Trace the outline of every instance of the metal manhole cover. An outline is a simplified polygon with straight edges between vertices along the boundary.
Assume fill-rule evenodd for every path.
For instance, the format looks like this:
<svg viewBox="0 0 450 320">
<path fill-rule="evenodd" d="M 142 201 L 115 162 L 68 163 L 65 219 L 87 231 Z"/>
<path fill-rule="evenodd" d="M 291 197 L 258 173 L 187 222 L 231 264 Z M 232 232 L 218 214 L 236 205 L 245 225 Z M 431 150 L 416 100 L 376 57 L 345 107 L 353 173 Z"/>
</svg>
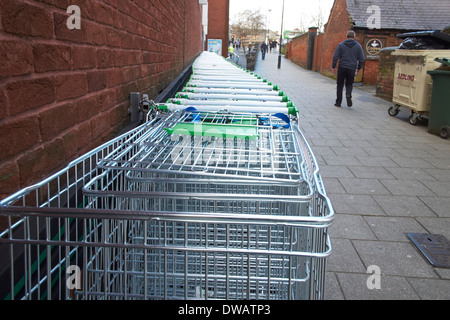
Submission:
<svg viewBox="0 0 450 320">
<path fill-rule="evenodd" d="M 450 241 L 445 237 L 441 235 L 422 234 L 418 234 L 410 233 L 408 236 L 433 266 L 441 268 L 450 268 Z"/>
</svg>

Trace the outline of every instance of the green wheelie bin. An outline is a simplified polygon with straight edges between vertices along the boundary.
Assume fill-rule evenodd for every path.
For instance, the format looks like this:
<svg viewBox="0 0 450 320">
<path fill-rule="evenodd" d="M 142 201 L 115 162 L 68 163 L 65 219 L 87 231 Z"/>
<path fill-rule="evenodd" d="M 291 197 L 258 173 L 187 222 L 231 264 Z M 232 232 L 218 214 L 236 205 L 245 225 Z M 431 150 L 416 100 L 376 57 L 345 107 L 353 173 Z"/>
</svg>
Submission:
<svg viewBox="0 0 450 320">
<path fill-rule="evenodd" d="M 446 140 L 450 137 L 450 59 L 446 58 L 436 58 L 435 61 L 443 63 L 443 67 L 427 72 L 433 79 L 431 108 L 428 125 L 428 130 L 430 133 L 439 135 Z"/>
</svg>

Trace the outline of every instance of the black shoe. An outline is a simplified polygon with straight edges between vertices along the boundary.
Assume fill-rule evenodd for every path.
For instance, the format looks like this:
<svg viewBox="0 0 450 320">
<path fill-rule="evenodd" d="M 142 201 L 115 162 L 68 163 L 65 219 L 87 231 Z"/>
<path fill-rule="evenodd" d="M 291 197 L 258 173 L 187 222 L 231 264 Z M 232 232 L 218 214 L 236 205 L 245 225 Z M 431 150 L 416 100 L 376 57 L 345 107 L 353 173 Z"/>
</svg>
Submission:
<svg viewBox="0 0 450 320">
<path fill-rule="evenodd" d="M 336 107 L 341 107 L 341 105 L 337 104 L 333 105 Z"/>
<path fill-rule="evenodd" d="M 348 107 L 352 107 L 353 106 L 352 99 L 351 98 L 347 98 L 347 105 Z"/>
</svg>

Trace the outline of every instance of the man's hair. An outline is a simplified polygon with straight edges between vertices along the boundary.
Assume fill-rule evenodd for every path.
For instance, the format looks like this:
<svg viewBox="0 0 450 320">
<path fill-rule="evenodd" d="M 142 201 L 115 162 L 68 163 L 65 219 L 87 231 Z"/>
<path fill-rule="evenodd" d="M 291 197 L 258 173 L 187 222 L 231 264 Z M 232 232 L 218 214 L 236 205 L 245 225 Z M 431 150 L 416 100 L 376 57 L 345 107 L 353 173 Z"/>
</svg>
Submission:
<svg viewBox="0 0 450 320">
<path fill-rule="evenodd" d="M 353 30 L 349 30 L 347 33 L 347 38 L 355 38 L 356 34 Z"/>
</svg>

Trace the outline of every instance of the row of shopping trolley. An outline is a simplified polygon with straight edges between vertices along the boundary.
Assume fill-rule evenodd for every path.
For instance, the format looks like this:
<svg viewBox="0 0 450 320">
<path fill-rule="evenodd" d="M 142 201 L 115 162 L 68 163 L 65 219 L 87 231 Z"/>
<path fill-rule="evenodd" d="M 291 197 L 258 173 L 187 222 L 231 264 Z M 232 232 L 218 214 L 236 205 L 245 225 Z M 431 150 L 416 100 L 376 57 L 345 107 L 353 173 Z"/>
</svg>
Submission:
<svg viewBox="0 0 450 320">
<path fill-rule="evenodd" d="M 0 289 L 1 299 L 222 299 L 324 299 L 326 259 L 332 251 L 328 231 L 335 213 L 325 192 L 316 160 L 296 121 L 297 109 L 277 87 L 211 53 L 204 52 L 194 63 L 192 77 L 177 96 L 162 104 L 153 103 L 146 122 L 133 130 L 87 153 L 56 174 L 5 199 L 0 204 L 0 215 L 6 218 L 6 228 L 0 235 Z"/>
</svg>

